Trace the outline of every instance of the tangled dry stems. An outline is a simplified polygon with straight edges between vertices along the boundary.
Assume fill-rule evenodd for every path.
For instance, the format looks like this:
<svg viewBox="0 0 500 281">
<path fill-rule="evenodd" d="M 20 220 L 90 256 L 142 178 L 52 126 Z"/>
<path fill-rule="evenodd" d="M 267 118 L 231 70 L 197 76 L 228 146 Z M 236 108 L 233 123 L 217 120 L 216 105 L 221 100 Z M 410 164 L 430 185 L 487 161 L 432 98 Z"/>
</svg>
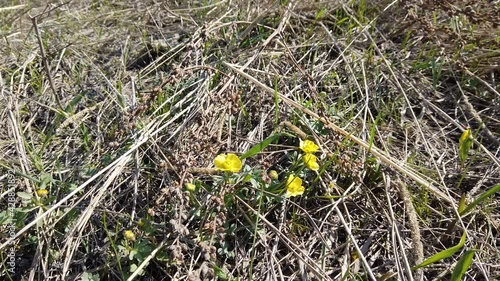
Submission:
<svg viewBox="0 0 500 281">
<path fill-rule="evenodd" d="M 197 3 L 180 6 L 152 3 L 125 2 L 108 4 L 73 2 L 58 6 L 14 6 L 4 11 L 1 65 L 2 107 L 0 129 L 5 133 L 0 148 L 3 170 L 16 170 L 19 178 L 17 190 L 30 193 L 39 188 L 42 175 L 50 175 L 49 191 L 54 200 L 28 213 L 15 239 L 2 240 L 2 247 L 17 245 L 17 275 L 46 279 L 79 279 L 83 273 L 97 273 L 103 280 L 124 278 L 119 268 L 131 262 L 114 251 L 125 229 L 132 229 L 153 247 L 141 266 L 145 271 L 144 277 L 161 276 L 165 280 L 186 278 L 190 280 L 213 279 L 220 267 L 226 276 L 243 279 L 311 279 L 336 280 L 347 274 L 354 280 L 357 276 L 427 280 L 447 276 L 457 260 L 456 256 L 411 274 L 408 269 L 430 255 L 456 244 L 464 228 L 468 234 L 468 246 L 480 249 L 467 276 L 476 280 L 498 276 L 498 197 L 492 198 L 473 214 L 450 229 L 462 191 L 472 199 L 499 180 L 498 140 L 500 131 L 498 86 L 494 83 L 498 68 L 498 5 L 475 0 L 456 5 L 446 2 L 433 4 L 405 1 L 368 6 L 342 2 L 313 4 L 294 0 L 283 6 L 264 2 L 254 5 L 250 1 L 216 2 L 203 6 Z M 236 194 L 241 186 L 226 184 L 197 193 L 195 202 L 183 188 L 185 183 L 197 181 L 215 185 L 211 163 L 217 154 L 225 152 L 242 153 L 277 130 L 313 138 L 323 148 L 322 160 L 330 166 L 319 177 L 308 176 L 309 196 L 276 204 L 255 204 L 259 191 L 248 188 L 248 202 L 235 195 L 236 202 L 229 206 L 226 197 Z M 246 160 L 246 164 L 262 172 L 263 183 L 270 168 L 282 172 L 288 168 L 298 139 L 286 138 L 255 157 Z M 466 125 L 479 130 L 475 149 L 467 167 L 458 167 L 457 142 Z M 36 17 L 40 34 L 29 31 L 34 26 L 27 13 Z M 137 225 L 141 219 L 151 224 L 153 233 Z M 45 48 L 43 55 L 37 46 L 39 40 Z M 436 189 L 431 191 L 425 182 L 432 182 Z M 38 242 L 29 245 L 27 237 Z"/>
</svg>

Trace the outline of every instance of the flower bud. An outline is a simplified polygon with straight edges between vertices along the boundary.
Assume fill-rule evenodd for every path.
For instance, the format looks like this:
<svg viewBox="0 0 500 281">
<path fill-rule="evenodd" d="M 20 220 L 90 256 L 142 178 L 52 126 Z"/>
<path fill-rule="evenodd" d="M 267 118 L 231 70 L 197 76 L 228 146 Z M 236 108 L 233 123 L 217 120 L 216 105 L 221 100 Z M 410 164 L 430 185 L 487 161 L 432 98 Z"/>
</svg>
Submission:
<svg viewBox="0 0 500 281">
<path fill-rule="evenodd" d="M 271 170 L 269 173 L 270 178 L 274 180 L 277 180 L 278 178 L 278 172 L 275 170 Z"/>
</svg>

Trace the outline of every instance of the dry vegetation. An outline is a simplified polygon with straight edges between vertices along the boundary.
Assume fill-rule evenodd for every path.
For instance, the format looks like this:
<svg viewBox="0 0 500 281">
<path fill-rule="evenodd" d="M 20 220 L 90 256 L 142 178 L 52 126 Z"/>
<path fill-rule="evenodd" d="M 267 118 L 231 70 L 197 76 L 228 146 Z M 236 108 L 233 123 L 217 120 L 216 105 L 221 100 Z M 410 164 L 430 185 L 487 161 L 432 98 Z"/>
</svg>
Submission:
<svg viewBox="0 0 500 281">
<path fill-rule="evenodd" d="M 243 0 L 165 1 L 55 1 L 51 4 L 6 0 L 0 8 L 0 181 L 1 280 L 431 280 L 450 280 L 461 259 L 474 252 L 470 266 L 464 266 L 464 280 L 496 280 L 500 275 L 499 229 L 500 225 L 498 186 L 500 182 L 499 1 L 261 1 Z M 224 174 L 214 169 L 213 160 L 221 152 L 241 155 L 270 136 L 277 136 L 269 145 L 244 161 L 244 168 L 239 174 Z M 305 137 L 319 144 L 320 171 L 304 170 L 297 145 Z M 285 198 L 282 191 L 289 173 L 301 175 L 307 190 L 302 196 Z M 461 162 L 458 138 L 470 126 L 474 143 Z M 445 249 L 457 251 L 424 267 L 412 268 Z M 462 193 L 470 210 L 465 214 L 459 204 Z M 196 191 L 186 190 L 186 183 L 196 184 Z M 270 178 L 270 170 L 278 171 L 278 179 Z M 466 232 L 465 244 L 459 242 Z"/>
</svg>

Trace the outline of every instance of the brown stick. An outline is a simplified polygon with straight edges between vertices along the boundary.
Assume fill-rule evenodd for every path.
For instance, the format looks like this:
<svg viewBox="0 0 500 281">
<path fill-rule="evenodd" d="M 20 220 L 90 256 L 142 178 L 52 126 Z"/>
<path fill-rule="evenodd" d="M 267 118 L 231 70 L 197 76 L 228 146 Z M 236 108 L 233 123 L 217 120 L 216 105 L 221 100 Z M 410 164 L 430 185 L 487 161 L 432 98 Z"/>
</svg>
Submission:
<svg viewBox="0 0 500 281">
<path fill-rule="evenodd" d="M 55 87 L 53 81 L 50 71 L 47 59 L 44 49 L 40 33 L 37 23 L 37 18 L 35 15 L 34 17 L 30 16 L 31 19 L 33 24 L 39 45 L 43 65 L 48 77 L 49 83 L 49 84 L 54 95 L 58 105 L 61 110 L 65 110 L 64 109 L 61 102 L 59 98 Z"/>
</svg>

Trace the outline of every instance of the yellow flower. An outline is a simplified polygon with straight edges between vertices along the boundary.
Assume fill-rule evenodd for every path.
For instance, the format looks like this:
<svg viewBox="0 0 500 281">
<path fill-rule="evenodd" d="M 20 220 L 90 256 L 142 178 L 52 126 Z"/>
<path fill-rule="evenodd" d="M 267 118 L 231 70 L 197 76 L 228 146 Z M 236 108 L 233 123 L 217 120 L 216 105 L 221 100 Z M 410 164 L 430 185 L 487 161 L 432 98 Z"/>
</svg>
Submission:
<svg viewBox="0 0 500 281">
<path fill-rule="evenodd" d="M 192 183 L 186 183 L 185 186 L 187 190 L 191 192 L 195 191 L 196 187 L 196 185 Z"/>
<path fill-rule="evenodd" d="M 315 171 L 319 170 L 320 167 L 317 161 L 317 160 L 316 156 L 311 153 L 308 153 L 303 156 L 303 158 L 304 164 L 311 170 Z"/>
<path fill-rule="evenodd" d="M 300 144 L 300 148 L 303 152 L 308 153 L 313 153 L 317 151 L 318 151 L 319 147 L 312 141 L 308 140 L 302 141 L 301 139 Z"/>
<path fill-rule="evenodd" d="M 220 170 L 225 171 L 236 173 L 240 171 L 242 167 L 242 161 L 239 159 L 237 155 L 230 153 L 228 154 L 221 154 L 217 156 L 214 160 L 214 163 L 216 167 Z"/>
<path fill-rule="evenodd" d="M 277 180 L 279 176 L 278 177 L 278 172 L 275 170 L 271 170 L 269 173 L 270 178 L 274 180 Z"/>
<path fill-rule="evenodd" d="M 465 142 L 466 140 L 470 139 L 471 135 L 471 131 L 470 127 L 466 127 L 468 128 L 464 131 L 459 140 L 459 144 L 461 144 Z"/>
<path fill-rule="evenodd" d="M 287 188 L 285 196 L 290 197 L 302 195 L 305 189 L 302 185 L 302 179 L 294 175 L 290 175 L 287 181 Z"/>
<path fill-rule="evenodd" d="M 330 181 L 329 184 L 328 188 L 329 187 L 331 189 L 337 188 L 336 187 L 336 183 L 334 181 Z"/>
<path fill-rule="evenodd" d="M 48 195 L 48 190 L 44 189 L 39 189 L 38 191 L 37 189 L 37 194 L 38 196 L 44 198 L 42 197 L 47 197 Z"/>
<path fill-rule="evenodd" d="M 471 130 L 468 126 L 467 129 L 464 131 L 459 140 L 459 155 L 461 162 L 462 165 L 464 165 L 468 155 L 473 143 L 473 138 Z"/>
<path fill-rule="evenodd" d="M 124 238 L 129 241 L 135 241 L 136 239 L 135 234 L 130 230 L 125 230 L 123 233 Z"/>
</svg>

